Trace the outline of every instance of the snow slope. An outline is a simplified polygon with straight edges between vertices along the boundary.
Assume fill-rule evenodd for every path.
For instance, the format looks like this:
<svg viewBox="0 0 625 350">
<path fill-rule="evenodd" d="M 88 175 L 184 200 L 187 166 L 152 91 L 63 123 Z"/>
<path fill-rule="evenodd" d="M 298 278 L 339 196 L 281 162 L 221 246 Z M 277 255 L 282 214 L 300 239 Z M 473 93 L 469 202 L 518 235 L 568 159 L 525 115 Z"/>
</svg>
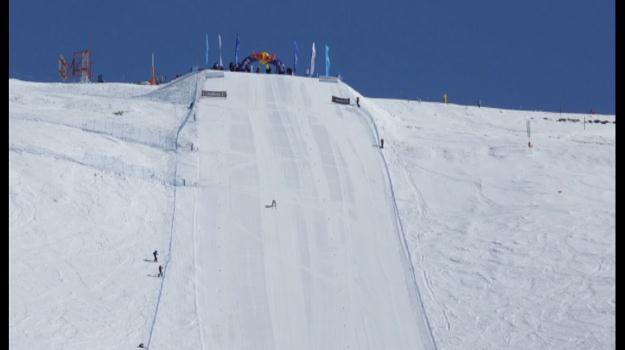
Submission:
<svg viewBox="0 0 625 350">
<path fill-rule="evenodd" d="M 227 73 L 224 78 L 207 78 L 204 83 L 204 90 L 227 90 L 228 98 L 203 98 L 197 103 L 196 120 L 185 127 L 182 137 L 194 143 L 194 151 L 181 156 L 179 175 L 190 186 L 178 187 L 172 249 L 150 347 L 154 349 L 170 349 L 174 343 L 184 348 L 227 349 L 434 349 L 407 255 L 398 232 L 387 180 L 369 125 L 354 106 L 342 106 L 331 103 L 331 95 L 350 94 L 343 85 L 289 76 Z M 266 208 L 274 198 L 277 208 Z"/>
<path fill-rule="evenodd" d="M 175 165 L 172 137 L 186 110 L 185 106 L 148 101 L 140 97 L 154 88 L 127 84 L 43 84 L 9 80 L 9 349 L 114 349 L 127 347 L 146 337 L 156 303 L 158 280 L 147 276 L 155 274 L 156 266 L 143 260 L 151 258 L 152 249 L 165 246 L 171 220 L 173 169 Z M 121 117 L 113 113 L 123 110 Z"/>
<path fill-rule="evenodd" d="M 415 263 L 423 290 L 424 303 L 434 329 L 434 335 L 441 349 L 607 349 L 615 347 L 615 124 L 587 124 L 584 131 L 583 115 L 504 110 L 397 100 L 374 100 L 375 106 L 364 103 L 370 109 L 386 142 L 385 150 Z M 530 120 L 533 148 L 527 148 L 526 120 Z M 614 116 L 592 116 L 593 119 L 614 121 Z M 556 122 L 561 118 L 577 119 L 581 122 Z"/>
<path fill-rule="evenodd" d="M 354 98 L 358 93 L 346 85 L 299 77 L 225 72 L 223 78 L 206 78 L 210 71 L 187 75 L 160 88 L 127 84 L 50 84 L 9 81 L 9 349 L 135 348 L 141 342 L 153 349 L 389 349 L 614 348 L 614 207 L 614 124 L 557 123 L 557 114 L 361 98 L 361 108 L 330 103 L 331 95 Z M 153 249 L 159 250 L 166 277 L 155 279 L 157 264 L 150 262 Z M 197 98 L 200 89 L 228 91 L 228 98 Z M 532 149 L 528 149 L 524 121 L 532 121 Z M 380 136 L 386 141 L 383 151 L 376 147 Z M 275 198 L 278 208 L 264 208 Z"/>
</svg>

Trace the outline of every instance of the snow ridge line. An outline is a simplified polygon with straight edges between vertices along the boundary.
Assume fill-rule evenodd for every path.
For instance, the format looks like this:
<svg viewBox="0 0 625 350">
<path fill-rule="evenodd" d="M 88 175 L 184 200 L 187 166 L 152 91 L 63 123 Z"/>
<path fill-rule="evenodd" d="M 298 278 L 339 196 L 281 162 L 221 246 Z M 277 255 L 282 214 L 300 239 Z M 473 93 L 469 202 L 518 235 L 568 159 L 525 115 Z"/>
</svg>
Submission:
<svg viewBox="0 0 625 350">
<path fill-rule="evenodd" d="M 42 157 L 47 157 L 65 161 L 113 175 L 120 176 L 123 174 L 146 181 L 157 182 L 166 186 L 173 182 L 168 173 L 159 174 L 153 171 L 150 168 L 124 163 L 113 157 L 96 155 L 89 153 L 84 154 L 82 158 L 69 156 L 68 155 L 37 147 L 31 147 L 17 146 L 13 144 L 9 144 L 9 152 L 24 153 Z"/>
<path fill-rule="evenodd" d="M 62 160 L 74 163 L 83 166 L 100 170 L 92 165 L 84 163 L 79 160 L 67 156 L 63 154 L 51 152 L 47 152 L 43 150 L 40 150 L 33 148 L 17 147 L 9 143 L 9 152 L 13 151 L 14 152 L 19 154 L 24 153 L 30 154 L 42 157 L 50 157 L 58 160 Z"/>
<path fill-rule="evenodd" d="M 157 318 L 163 290 L 166 277 L 167 277 L 167 267 L 170 262 L 173 240 L 174 223 L 176 208 L 176 202 L 177 184 L 173 183 L 173 207 L 171 217 L 170 235 L 167 258 L 164 264 L 165 273 L 161 279 L 161 285 L 160 287 L 153 319 L 151 324 L 146 348 L 149 350 L 155 325 Z M 193 106 L 189 111 L 183 121 L 178 128 L 175 141 L 176 163 L 174 170 L 174 181 L 177 181 L 178 157 L 179 136 L 181 131 L 187 123 L 191 115 L 195 112 L 197 105 L 199 78 L 201 74 L 198 73 L 196 77 L 196 82 L 195 89 L 192 100 Z"/>
<path fill-rule="evenodd" d="M 195 71 L 197 72 L 189 72 L 182 75 L 170 81 L 163 85 L 161 85 L 159 89 L 165 88 L 177 83 L 188 78 L 194 74 L 198 74 L 199 72 Z M 151 93 L 159 90 L 155 90 L 139 96 L 143 97 L 150 94 Z"/>
<path fill-rule="evenodd" d="M 153 142 L 146 140 L 142 140 L 131 136 L 127 136 L 113 132 L 109 132 L 105 130 L 100 130 L 94 127 L 91 127 L 85 123 L 77 125 L 50 120 L 47 120 L 36 117 L 25 117 L 21 118 L 9 117 L 12 119 L 22 121 L 36 122 L 65 127 L 82 131 L 88 133 L 92 133 L 110 137 L 119 140 L 130 143 L 138 144 L 153 148 L 167 152 L 171 152 L 175 151 L 175 139 L 172 139 L 172 135 L 160 135 L 161 140 L 162 138 L 166 142 Z M 132 125 L 119 124 L 112 122 L 110 125 L 117 127 L 121 130 Z M 101 123 L 106 125 L 106 122 Z"/>
<path fill-rule="evenodd" d="M 400 217 L 391 177 L 387 162 L 381 150 L 378 150 L 379 153 L 384 165 L 392 199 L 394 212 L 399 229 L 398 233 L 404 253 L 409 263 L 409 268 L 422 311 L 426 322 L 431 342 L 433 344 L 434 350 L 438 349 L 427 314 L 419 289 L 413 263 L 402 222 Z M 371 115 L 368 111 L 359 110 L 366 116 L 372 129 L 376 144 L 380 140 L 377 126 Z"/>
</svg>

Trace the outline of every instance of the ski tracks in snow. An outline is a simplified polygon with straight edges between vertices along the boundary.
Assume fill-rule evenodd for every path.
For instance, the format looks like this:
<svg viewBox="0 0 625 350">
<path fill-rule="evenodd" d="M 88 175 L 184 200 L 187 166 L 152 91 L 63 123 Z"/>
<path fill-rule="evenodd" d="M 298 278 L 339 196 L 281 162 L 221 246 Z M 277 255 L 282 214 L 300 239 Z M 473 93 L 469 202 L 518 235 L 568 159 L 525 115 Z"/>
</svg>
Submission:
<svg viewBox="0 0 625 350">
<path fill-rule="evenodd" d="M 415 266 L 412 254 L 410 250 L 402 222 L 393 186 L 391 175 L 386 158 L 382 149 L 377 149 L 378 153 L 384 166 L 385 174 L 390 192 L 390 196 L 397 225 L 396 230 L 399 240 L 405 254 L 407 268 L 411 272 L 412 280 L 420 308 L 420 311 L 427 327 L 430 343 L 433 349 L 437 349 L 437 345 L 426 309 L 423 303 L 423 299 L 420 292 L 415 270 Z M 367 108 L 368 101 L 358 110 L 360 115 L 364 115 L 373 132 L 375 143 L 380 139 L 379 129 L 373 117 Z M 425 284 L 434 298 L 434 293 L 426 273 L 423 276 Z M 445 314 L 447 326 L 449 329 L 449 320 Z M 420 212 L 426 209 L 424 206 Z M 422 261 L 420 256 L 420 263 Z"/>
<path fill-rule="evenodd" d="M 206 350 L 206 344 L 204 338 L 204 331 L 201 316 L 199 312 L 200 308 L 198 289 L 199 279 L 198 275 L 197 252 L 197 220 L 198 198 L 198 191 L 194 189 L 193 194 L 194 201 L 193 206 L 193 222 L 192 226 L 193 246 L 193 255 L 194 277 L 194 288 L 195 310 L 196 317 L 199 336 L 201 343 L 201 349 Z M 200 176 L 200 156 L 196 154 L 196 176 L 195 180 L 199 182 Z"/>
<path fill-rule="evenodd" d="M 147 344 L 147 349 L 149 349 L 152 341 L 154 329 L 158 316 L 164 285 L 168 275 L 168 266 L 171 260 L 171 256 L 173 244 L 174 223 L 175 223 L 176 210 L 177 184 L 172 185 L 173 191 L 173 199 L 171 219 L 170 235 L 166 260 L 163 265 L 164 275 L 162 276 L 153 319 L 150 326 Z M 193 104 L 193 108 L 188 111 L 187 115 L 177 129 L 176 136 L 176 160 L 174 174 L 175 181 L 177 181 L 178 167 L 179 138 L 182 130 L 186 125 L 191 116 L 195 111 L 197 107 L 199 79 L 204 74 L 197 74 L 196 76 L 195 89 L 192 100 Z"/>
</svg>

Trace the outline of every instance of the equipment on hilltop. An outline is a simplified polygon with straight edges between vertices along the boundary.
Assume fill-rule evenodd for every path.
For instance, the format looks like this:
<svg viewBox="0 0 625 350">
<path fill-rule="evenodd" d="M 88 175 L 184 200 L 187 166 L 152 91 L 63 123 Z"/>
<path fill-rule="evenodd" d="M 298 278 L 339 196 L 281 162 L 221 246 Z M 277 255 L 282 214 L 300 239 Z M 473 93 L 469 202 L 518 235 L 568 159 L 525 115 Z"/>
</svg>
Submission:
<svg viewBox="0 0 625 350">
<path fill-rule="evenodd" d="M 154 62 L 154 55 L 152 52 L 152 61 L 151 70 L 151 74 L 149 82 L 150 85 L 156 85 L 155 71 Z"/>
<path fill-rule="evenodd" d="M 67 64 L 63 56 L 64 55 L 59 55 L 58 62 L 58 72 L 60 76 L 60 77 L 64 82 L 67 78 Z"/>
<path fill-rule="evenodd" d="M 73 53 L 72 66 L 72 75 L 75 77 L 81 76 L 80 81 L 85 83 L 91 81 L 91 53 L 89 49 L 81 51 L 77 51 Z"/>
<path fill-rule="evenodd" d="M 266 71 L 270 71 L 269 64 L 274 65 L 278 74 L 285 74 L 287 71 L 286 66 L 278 59 L 276 54 L 270 54 L 265 51 L 256 53 L 258 52 L 253 52 L 240 63 L 235 65 L 235 71 L 251 72 L 251 64 L 254 62 L 258 62 L 265 67 Z"/>
<path fill-rule="evenodd" d="M 69 68 L 71 68 L 71 76 L 76 77 L 80 76 L 80 81 L 85 83 L 91 81 L 92 72 L 91 67 L 91 53 L 89 49 L 85 50 L 73 52 L 73 56 L 71 64 Z M 67 78 L 68 74 L 68 65 L 63 55 L 59 55 L 58 62 L 58 72 L 60 77 L 64 82 Z"/>
</svg>

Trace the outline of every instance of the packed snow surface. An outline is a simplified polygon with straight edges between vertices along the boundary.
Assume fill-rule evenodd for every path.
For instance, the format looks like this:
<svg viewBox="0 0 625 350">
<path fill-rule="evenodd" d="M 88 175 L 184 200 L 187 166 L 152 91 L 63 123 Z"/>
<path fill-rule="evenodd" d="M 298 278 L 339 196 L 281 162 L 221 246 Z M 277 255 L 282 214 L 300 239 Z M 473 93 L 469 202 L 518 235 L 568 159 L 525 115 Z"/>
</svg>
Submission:
<svg viewBox="0 0 625 350">
<path fill-rule="evenodd" d="M 615 347 L 615 133 L 614 116 L 569 115 L 554 113 L 515 111 L 437 103 L 420 103 L 415 101 L 375 100 L 376 106 L 368 106 L 385 140 L 385 156 L 389 164 L 397 199 L 426 308 L 440 349 L 609 349 Z M 611 122 L 583 124 L 584 118 Z M 527 123 L 529 119 L 532 148 L 528 147 Z"/>
<path fill-rule="evenodd" d="M 581 119 L 585 116 L 364 98 L 346 84 L 292 76 L 203 71 L 157 88 L 127 84 L 47 84 L 9 80 L 9 349 L 103 349 L 136 348 L 140 342 L 151 349 L 392 349 L 613 348 L 615 343 L 614 210 L 615 179 L 614 124 L 556 122 L 561 117 Z M 199 97 L 201 90 L 227 91 L 227 98 Z M 332 96 L 352 98 L 350 106 L 331 103 Z M 527 144 L 526 120 L 531 120 L 531 149 Z M 156 277 L 158 264 L 164 266 L 164 278 Z M 159 263 L 152 262 L 155 248 L 159 251 Z M 360 95 L 360 109 L 353 102 Z M 615 116 L 596 117 L 612 121 Z"/>
</svg>

